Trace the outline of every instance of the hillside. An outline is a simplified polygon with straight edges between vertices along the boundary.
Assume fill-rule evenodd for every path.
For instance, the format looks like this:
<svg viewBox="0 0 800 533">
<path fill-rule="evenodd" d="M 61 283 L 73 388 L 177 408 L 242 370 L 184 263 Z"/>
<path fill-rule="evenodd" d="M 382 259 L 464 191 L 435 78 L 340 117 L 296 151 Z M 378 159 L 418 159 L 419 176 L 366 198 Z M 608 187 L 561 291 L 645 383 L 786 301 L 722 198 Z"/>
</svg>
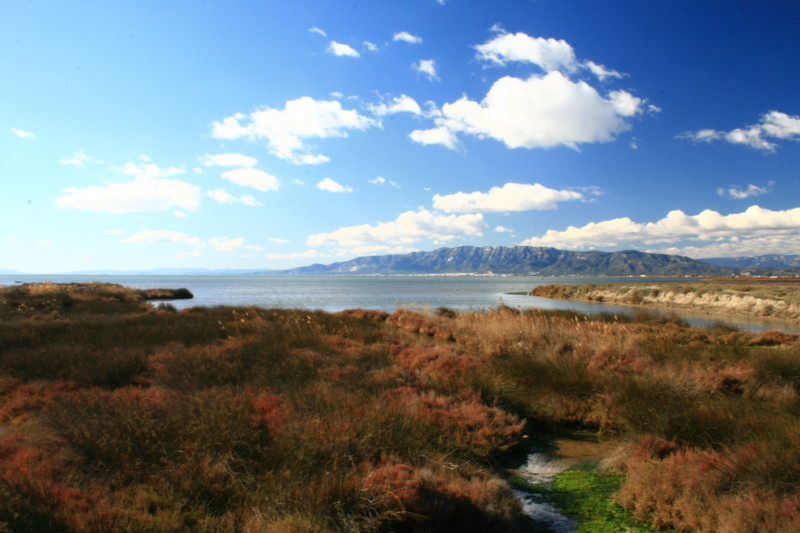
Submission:
<svg viewBox="0 0 800 533">
<path fill-rule="evenodd" d="M 633 251 L 606 252 L 594 251 L 566 251 L 553 248 L 520 246 L 512 247 L 481 247 L 464 246 L 453 248 L 442 248 L 432 251 L 393 255 L 367 256 L 328 265 L 317 264 L 278 272 L 289 275 L 371 274 L 442 274 L 465 273 L 485 274 L 592 275 L 628 276 L 650 275 L 665 276 L 710 275 L 731 275 L 733 269 L 703 263 L 686 257 Z"/>
</svg>

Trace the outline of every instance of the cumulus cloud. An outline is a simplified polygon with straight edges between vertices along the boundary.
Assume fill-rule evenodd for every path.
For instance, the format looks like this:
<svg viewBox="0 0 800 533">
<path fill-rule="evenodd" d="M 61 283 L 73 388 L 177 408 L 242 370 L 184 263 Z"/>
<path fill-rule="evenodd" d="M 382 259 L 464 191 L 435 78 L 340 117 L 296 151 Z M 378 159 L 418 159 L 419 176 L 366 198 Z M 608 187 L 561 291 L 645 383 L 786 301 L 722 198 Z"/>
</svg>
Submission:
<svg viewBox="0 0 800 533">
<path fill-rule="evenodd" d="M 409 138 L 416 143 L 426 145 L 441 145 L 453 150 L 458 149 L 458 139 L 451 130 L 443 126 L 425 130 L 414 130 L 409 134 Z"/>
<path fill-rule="evenodd" d="M 363 41 L 363 43 L 364 49 L 370 52 L 376 52 L 379 50 L 378 46 L 374 43 L 370 41 Z"/>
<path fill-rule="evenodd" d="M 427 76 L 431 80 L 438 79 L 437 69 L 436 67 L 435 60 L 431 59 L 422 59 L 418 62 L 413 64 L 413 68 L 418 72 Z"/>
<path fill-rule="evenodd" d="M 10 128 L 9 131 L 19 137 L 28 139 L 31 138 L 35 138 L 36 136 L 34 133 L 27 131 L 14 128 Z"/>
<path fill-rule="evenodd" d="M 612 78 L 618 79 L 624 77 L 622 73 L 589 60 L 581 61 L 577 59 L 574 49 L 570 44 L 563 40 L 551 38 L 533 37 L 521 32 L 510 34 L 497 25 L 492 28 L 498 35 L 484 44 L 475 46 L 478 58 L 494 64 L 503 66 L 510 62 L 522 62 L 536 65 L 546 72 L 559 71 L 566 73 L 573 73 L 581 69 L 587 70 L 601 81 L 605 81 Z"/>
<path fill-rule="evenodd" d="M 164 211 L 177 208 L 193 211 L 198 210 L 202 194 L 199 187 L 179 180 L 161 179 L 145 175 L 140 175 L 130 182 L 80 188 L 66 188 L 62 190 L 63 194 L 54 200 L 58 206 L 84 210 L 104 212 L 115 214 Z"/>
<path fill-rule="evenodd" d="M 249 168 L 239 168 L 222 173 L 221 177 L 242 186 L 254 188 L 262 192 L 271 191 L 277 191 L 280 187 L 280 181 L 275 177 L 261 170 Z"/>
<path fill-rule="evenodd" d="M 733 144 L 742 144 L 754 149 L 770 152 L 775 152 L 777 148 L 776 140 L 791 140 L 796 141 L 800 140 L 800 115 L 793 116 L 777 111 L 770 111 L 761 116 L 757 124 L 727 131 L 711 129 L 702 129 L 697 131 L 681 133 L 678 137 L 692 140 L 696 142 L 708 142 L 721 141 Z"/>
<path fill-rule="evenodd" d="M 452 134 L 464 133 L 481 138 L 492 138 L 502 142 L 509 148 L 549 148 L 561 145 L 577 148 L 577 144 L 613 141 L 619 133 L 631 129 L 625 118 L 640 113 L 643 101 L 624 91 L 615 91 L 606 99 L 584 81 L 574 82 L 560 72 L 554 71 L 543 76 L 535 75 L 526 80 L 507 76 L 496 81 L 481 103 L 469 100 L 466 96 L 442 107 L 440 116 L 435 119 L 436 125 Z M 430 132 L 426 138 L 417 132 L 416 142 L 426 139 L 428 144 L 434 144 L 435 137 Z M 444 145 L 452 148 L 456 145 L 440 131 L 438 135 Z"/>
<path fill-rule="evenodd" d="M 416 100 L 408 95 L 402 94 L 401 96 L 392 98 L 390 101 L 377 104 L 372 104 L 367 107 L 371 112 L 380 117 L 398 113 L 410 113 L 414 115 L 422 115 L 422 110 Z"/>
<path fill-rule="evenodd" d="M 214 155 L 206 154 L 200 158 L 201 162 L 205 167 L 218 166 L 254 167 L 258 162 L 255 158 L 240 154 L 232 153 L 223 153 Z"/>
<path fill-rule="evenodd" d="M 663 218 L 654 222 L 638 223 L 627 217 L 589 223 L 581 227 L 570 226 L 564 231 L 548 230 L 544 235 L 526 240 L 521 244 L 536 246 L 550 246 L 560 248 L 587 248 L 628 246 L 635 242 L 639 248 L 643 245 L 671 244 L 683 241 L 699 241 L 707 244 L 695 250 L 713 245 L 719 250 L 726 244 L 728 250 L 743 249 L 749 241 L 772 242 L 774 246 L 769 253 L 785 253 L 786 244 L 797 240 L 800 223 L 800 208 L 776 211 L 754 206 L 743 212 L 724 215 L 712 210 L 705 210 L 696 215 L 688 215 L 679 210 L 671 211 Z M 693 256 L 698 257 L 700 252 L 695 252 Z"/>
<path fill-rule="evenodd" d="M 593 74 L 601 81 L 605 81 L 610 78 L 614 78 L 619 79 L 623 77 L 623 75 L 617 71 L 608 69 L 603 65 L 598 64 L 591 61 L 587 61 L 582 65 Z"/>
<path fill-rule="evenodd" d="M 335 41 L 331 41 L 328 46 L 326 51 L 331 54 L 336 56 L 345 57 L 352 57 L 356 58 L 360 57 L 360 53 L 349 45 L 341 43 Z"/>
<path fill-rule="evenodd" d="M 577 61 L 573 48 L 566 41 L 550 38 L 532 37 L 522 32 L 514 34 L 508 33 L 501 33 L 494 38 L 484 44 L 475 46 L 479 58 L 499 65 L 504 65 L 511 61 L 524 62 L 535 64 L 547 71 L 559 70 L 574 71 L 577 67 Z"/>
<path fill-rule="evenodd" d="M 212 191 L 207 191 L 205 195 L 206 196 L 219 203 L 228 204 L 239 203 L 250 206 L 262 206 L 263 204 L 250 195 L 240 195 L 238 198 L 229 193 L 224 188 Z"/>
<path fill-rule="evenodd" d="M 353 192 L 353 188 L 348 186 L 344 186 L 329 178 L 325 178 L 316 184 L 316 186 L 318 189 L 330 192 L 337 193 L 348 193 Z"/>
<path fill-rule="evenodd" d="M 376 185 L 381 185 L 388 184 L 395 188 L 400 188 L 399 184 L 392 180 L 388 180 L 381 176 L 369 180 L 369 183 Z"/>
<path fill-rule="evenodd" d="M 59 163 L 63 165 L 68 166 L 82 167 L 86 163 L 103 164 L 103 161 L 88 155 L 82 150 L 77 150 L 72 156 L 59 160 Z"/>
<path fill-rule="evenodd" d="M 361 115 L 355 110 L 343 109 L 340 101 L 317 101 L 307 96 L 286 102 L 284 109 L 263 108 L 248 115 L 238 113 L 219 122 L 214 122 L 212 134 L 215 138 L 228 139 L 245 139 L 251 141 L 266 141 L 270 152 L 277 157 L 295 164 L 317 164 L 329 161 L 327 156 L 320 154 L 311 154 L 308 146 L 304 144 L 304 140 L 318 138 L 347 137 L 349 130 L 363 130 L 380 124 L 374 119 Z"/>
<path fill-rule="evenodd" d="M 394 34 L 393 37 L 393 41 L 398 42 L 405 42 L 411 44 L 419 44 L 423 41 L 421 37 L 412 34 L 406 31 L 402 31 Z"/>
<path fill-rule="evenodd" d="M 751 184 L 744 188 L 733 186 L 727 189 L 723 188 L 718 188 L 717 192 L 720 196 L 732 199 L 744 199 L 765 194 L 770 192 L 775 182 L 773 181 L 769 181 L 766 187 L 761 187 Z"/>
<path fill-rule="evenodd" d="M 152 178 L 160 178 L 183 174 L 187 171 L 183 168 L 175 167 L 162 168 L 153 163 L 149 163 L 147 156 L 140 155 L 140 159 L 146 162 L 145 164 L 138 164 L 131 162 L 127 162 L 121 167 L 111 167 L 112 170 L 119 172 L 124 175 L 133 176 L 144 176 Z"/>
<path fill-rule="evenodd" d="M 265 254 L 265 257 L 272 260 L 297 259 L 309 259 L 318 257 L 321 254 L 316 250 L 308 250 L 304 252 L 299 252 L 283 254 L 279 254 L 271 253 Z"/>
<path fill-rule="evenodd" d="M 210 239 L 210 243 L 216 251 L 225 252 L 231 252 L 240 247 L 244 245 L 244 238 L 239 238 L 231 239 L 227 237 L 213 237 Z"/>
<path fill-rule="evenodd" d="M 308 237 L 307 244 L 313 246 L 328 244 L 336 244 L 341 247 L 353 247 L 383 245 L 400 245 L 429 240 L 439 243 L 446 242 L 466 237 L 480 236 L 487 227 L 481 214 L 453 215 L 443 215 L 423 209 L 416 211 L 410 211 L 400 214 L 394 221 L 373 225 L 367 224 L 340 228 L 333 232 L 316 234 Z"/>
<path fill-rule="evenodd" d="M 475 213 L 502 212 L 555 209 L 559 202 L 568 201 L 583 200 L 584 196 L 580 192 L 565 190 L 555 190 L 539 184 L 507 183 L 501 187 L 492 187 L 487 193 L 481 192 L 466 193 L 462 192 L 448 195 L 433 195 L 433 207 L 447 213 Z"/>
</svg>

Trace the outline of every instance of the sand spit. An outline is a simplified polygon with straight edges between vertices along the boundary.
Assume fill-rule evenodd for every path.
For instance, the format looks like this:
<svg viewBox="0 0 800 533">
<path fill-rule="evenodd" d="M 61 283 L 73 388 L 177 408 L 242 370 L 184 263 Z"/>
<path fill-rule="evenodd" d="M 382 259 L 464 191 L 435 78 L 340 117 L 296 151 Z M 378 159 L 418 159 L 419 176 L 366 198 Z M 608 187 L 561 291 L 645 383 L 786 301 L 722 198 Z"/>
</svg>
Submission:
<svg viewBox="0 0 800 533">
<path fill-rule="evenodd" d="M 638 306 L 660 309 L 684 309 L 739 316 L 768 317 L 793 321 L 800 320 L 800 283 L 716 283 L 698 282 L 677 284 L 667 283 L 648 285 L 611 284 L 603 285 L 552 285 L 536 287 L 529 293 L 532 295 L 553 298 Z"/>
</svg>

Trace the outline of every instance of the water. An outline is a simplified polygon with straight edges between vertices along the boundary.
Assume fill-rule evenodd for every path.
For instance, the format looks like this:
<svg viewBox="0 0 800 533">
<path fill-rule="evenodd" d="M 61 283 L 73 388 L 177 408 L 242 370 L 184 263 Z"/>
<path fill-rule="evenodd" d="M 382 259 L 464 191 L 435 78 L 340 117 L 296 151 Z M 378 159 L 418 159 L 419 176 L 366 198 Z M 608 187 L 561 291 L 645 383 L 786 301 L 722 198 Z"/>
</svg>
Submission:
<svg viewBox="0 0 800 533">
<path fill-rule="evenodd" d="M 542 298 L 513 293 L 526 293 L 536 286 L 550 284 L 610 283 L 620 278 L 588 277 L 493 276 L 198 276 L 84 276 L 62 275 L 17 275 L 0 275 L 0 285 L 10 285 L 16 282 L 52 281 L 56 283 L 98 281 L 116 283 L 136 288 L 188 288 L 196 297 L 191 300 L 177 300 L 170 303 L 179 309 L 192 306 L 241 305 L 271 308 L 299 308 L 332 312 L 356 308 L 382 310 L 390 312 L 403 307 L 447 307 L 460 310 L 473 310 L 493 308 L 503 304 L 513 308 L 567 309 L 589 314 L 605 312 L 619 314 L 634 313 L 637 309 L 629 307 Z M 766 331 L 772 329 L 800 333 L 800 328 L 784 321 L 753 318 L 719 317 L 680 310 L 674 313 L 696 326 L 707 327 L 723 322 L 748 331 Z M 624 278 L 625 283 L 651 283 L 685 281 L 674 278 Z M 672 312 L 655 312 L 666 316 Z"/>
</svg>

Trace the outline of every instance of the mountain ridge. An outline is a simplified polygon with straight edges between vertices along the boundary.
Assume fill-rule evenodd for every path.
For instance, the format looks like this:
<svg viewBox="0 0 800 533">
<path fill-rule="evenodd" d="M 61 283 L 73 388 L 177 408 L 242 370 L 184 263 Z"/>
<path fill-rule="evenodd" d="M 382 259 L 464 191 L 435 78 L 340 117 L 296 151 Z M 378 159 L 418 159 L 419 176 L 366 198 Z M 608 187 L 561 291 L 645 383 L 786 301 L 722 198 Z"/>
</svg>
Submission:
<svg viewBox="0 0 800 533">
<path fill-rule="evenodd" d="M 291 275 L 372 275 L 473 274 L 555 275 L 604 275 L 627 276 L 658 275 L 664 276 L 729 275 L 736 273 L 736 269 L 707 264 L 684 256 L 657 254 L 632 250 L 611 252 L 589 251 L 570 251 L 547 247 L 511 246 L 461 246 L 404 254 L 395 254 L 364 256 L 327 265 L 317 264 L 280 271 L 271 271 L 270 274 Z"/>
</svg>

